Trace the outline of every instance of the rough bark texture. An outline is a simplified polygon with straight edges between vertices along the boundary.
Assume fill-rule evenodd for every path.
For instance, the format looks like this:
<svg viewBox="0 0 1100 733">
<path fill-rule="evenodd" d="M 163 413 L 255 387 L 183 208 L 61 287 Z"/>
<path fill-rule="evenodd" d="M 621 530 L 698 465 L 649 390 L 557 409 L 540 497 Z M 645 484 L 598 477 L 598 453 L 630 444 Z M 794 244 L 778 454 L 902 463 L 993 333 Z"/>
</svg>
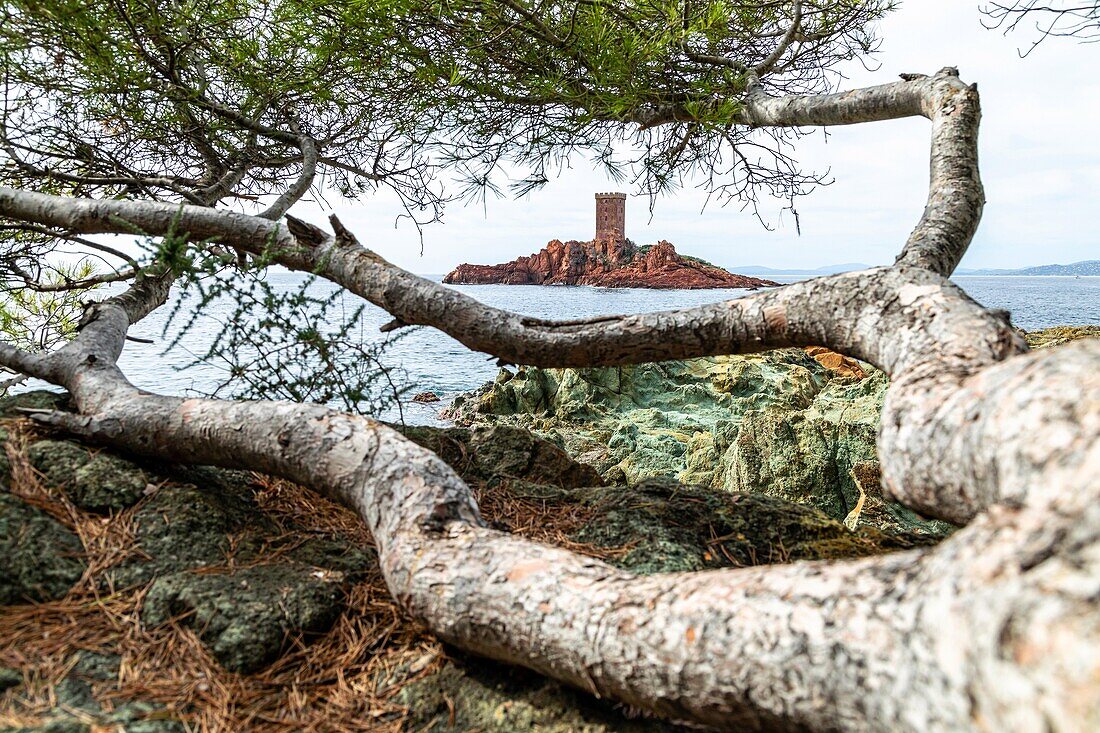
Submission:
<svg viewBox="0 0 1100 733">
<path fill-rule="evenodd" d="M 286 266 L 319 271 L 395 314 L 396 324 L 433 324 L 468 345 L 512 360 L 545 366 L 599 365 L 819 344 L 868 360 L 892 377 L 878 442 L 885 480 L 897 499 L 930 515 L 970 524 L 937 548 L 841 563 L 810 563 L 641 578 L 558 548 L 544 546 L 485 527 L 467 486 L 441 460 L 383 425 L 316 406 L 179 399 L 142 393 L 129 385 L 114 365 L 128 325 L 165 299 L 167 278 L 149 278 L 125 297 L 94 307 L 78 340 L 53 355 L 38 358 L 0 346 L 4 364 L 68 387 L 83 414 L 42 413 L 39 419 L 138 453 L 270 472 L 305 484 L 356 507 L 376 539 L 389 588 L 407 610 L 446 640 L 469 651 L 529 667 L 585 689 L 679 718 L 736 730 L 1093 730 L 1100 726 L 1100 552 L 1100 343 L 1085 341 L 1031 355 L 1002 315 L 982 309 L 946 278 L 967 247 L 980 215 L 982 197 L 976 169 L 977 95 L 951 71 L 829 97 L 772 99 L 752 95 L 744 107 L 747 124 L 804 125 L 846 124 L 920 114 L 933 123 L 931 192 L 925 213 L 895 266 L 804 282 L 735 301 L 679 311 L 568 322 L 539 321 L 494 309 L 395 268 L 364 248 L 336 222 L 335 238 L 296 221 L 284 226 L 262 219 L 184 207 L 178 227 L 255 253 L 274 242 Z M 70 200 L 0 188 L 0 215 L 88 232 L 119 231 L 118 216 L 150 232 L 164 231 L 178 209 L 149 203 Z"/>
</svg>

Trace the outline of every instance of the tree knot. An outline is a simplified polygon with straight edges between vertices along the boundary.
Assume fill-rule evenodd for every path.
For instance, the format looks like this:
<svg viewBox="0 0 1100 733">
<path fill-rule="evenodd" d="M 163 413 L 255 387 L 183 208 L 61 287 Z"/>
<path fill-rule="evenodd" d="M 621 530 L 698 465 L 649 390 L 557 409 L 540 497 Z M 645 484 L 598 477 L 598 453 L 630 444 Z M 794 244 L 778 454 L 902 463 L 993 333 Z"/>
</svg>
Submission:
<svg viewBox="0 0 1100 733">
<path fill-rule="evenodd" d="M 285 216 L 287 228 L 290 232 L 300 244 L 309 248 L 315 248 L 324 242 L 327 237 L 324 231 L 314 225 L 289 215 Z"/>
<path fill-rule="evenodd" d="M 451 501 L 435 504 L 429 513 L 422 518 L 419 523 L 420 528 L 426 532 L 433 534 L 442 534 L 452 522 L 461 521 L 462 515 L 458 503 Z"/>
</svg>

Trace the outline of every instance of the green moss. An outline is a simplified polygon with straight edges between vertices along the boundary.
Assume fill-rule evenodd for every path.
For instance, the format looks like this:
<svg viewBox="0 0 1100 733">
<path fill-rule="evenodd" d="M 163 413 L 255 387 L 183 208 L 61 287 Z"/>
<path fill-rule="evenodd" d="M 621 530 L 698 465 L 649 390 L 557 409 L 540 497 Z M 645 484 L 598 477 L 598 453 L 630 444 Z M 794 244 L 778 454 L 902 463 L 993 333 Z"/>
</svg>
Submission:
<svg viewBox="0 0 1100 733">
<path fill-rule="evenodd" d="M 141 615 L 143 623 L 155 626 L 176 618 L 195 628 L 216 659 L 228 670 L 244 673 L 254 672 L 275 660 L 292 640 L 301 634 L 318 633 L 327 630 L 343 609 L 344 592 L 339 582 L 344 577 L 332 578 L 309 567 L 293 564 L 275 564 L 248 568 L 227 574 L 206 574 L 178 573 L 158 578 L 152 583 L 144 600 Z"/>
<path fill-rule="evenodd" d="M 64 596 L 83 574 L 85 566 L 82 556 L 84 548 L 76 535 L 48 514 L 12 495 L 0 494 L 0 568 L 0 606 L 28 601 L 44 601 Z"/>
<path fill-rule="evenodd" d="M 49 484 L 63 490 L 75 505 L 85 510 L 101 513 L 119 511 L 135 504 L 141 498 L 149 480 L 143 470 L 132 462 L 106 452 L 93 454 L 74 442 L 45 440 L 34 443 L 28 448 L 28 458 L 33 467 L 42 473 Z"/>
<path fill-rule="evenodd" d="M 621 709 L 527 671 L 461 655 L 454 655 L 454 660 L 438 672 L 402 687 L 396 700 L 409 708 L 406 729 L 420 731 L 479 731 L 485 733 L 634 733 L 683 730 L 666 722 L 643 718 L 628 719 Z"/>
<path fill-rule="evenodd" d="M 574 540 L 609 548 L 632 548 L 625 556 L 614 557 L 609 562 L 644 575 L 657 572 L 688 571 L 795 561 L 865 556 L 922 543 L 920 538 L 899 539 L 873 530 L 853 532 L 817 509 L 762 495 L 721 493 L 699 487 L 683 486 L 671 481 L 649 480 L 630 488 L 614 487 L 598 490 L 577 490 L 564 499 L 583 502 L 594 509 L 590 523 L 573 535 Z"/>
<path fill-rule="evenodd" d="M 138 508 L 134 514 L 135 536 L 140 555 L 108 571 L 109 578 L 116 587 L 127 587 L 148 582 L 154 577 L 193 568 L 223 564 L 231 547 L 231 537 L 256 521 L 256 508 L 248 497 L 238 494 L 208 491 L 192 486 L 167 486 L 160 489 Z"/>
</svg>

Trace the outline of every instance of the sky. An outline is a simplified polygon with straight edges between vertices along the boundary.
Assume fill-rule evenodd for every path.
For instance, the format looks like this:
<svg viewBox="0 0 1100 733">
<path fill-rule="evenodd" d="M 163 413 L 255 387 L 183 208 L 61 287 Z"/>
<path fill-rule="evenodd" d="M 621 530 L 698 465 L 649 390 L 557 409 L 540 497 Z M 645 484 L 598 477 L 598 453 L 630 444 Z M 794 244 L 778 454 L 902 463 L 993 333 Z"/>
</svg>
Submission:
<svg viewBox="0 0 1100 733">
<path fill-rule="evenodd" d="M 859 65 L 847 69 L 846 88 L 886 83 L 909 71 L 931 74 L 945 66 L 958 66 L 963 81 L 978 83 L 983 109 L 979 159 L 988 202 L 979 231 L 960 267 L 967 268 L 1008 268 L 1100 258 L 1100 74 L 1100 46 L 1049 38 L 1024 60 L 1018 55 L 1035 36 L 1025 28 L 1010 36 L 982 28 L 977 0 L 908 0 L 881 24 L 882 48 L 871 71 Z M 921 214 L 927 194 L 929 122 L 919 118 L 831 128 L 827 139 L 819 132 L 799 143 L 796 156 L 809 170 L 829 171 L 835 182 L 798 201 L 801 235 L 796 231 L 793 217 L 772 206 L 774 231 L 765 230 L 750 212 L 711 203 L 704 211 L 705 194 L 689 186 L 658 200 L 651 219 L 646 198 L 630 196 L 627 203 L 627 235 L 640 244 L 669 239 L 678 250 L 735 270 L 740 264 L 799 269 L 852 262 L 890 264 Z M 328 207 L 304 200 L 291 213 L 321 224 L 332 211 L 368 245 L 393 263 L 418 273 L 443 274 L 462 262 L 497 263 L 535 252 L 552 239 L 589 239 L 594 235 L 594 192 L 623 190 L 586 160 L 577 158 L 561 177 L 526 198 L 489 199 L 484 205 L 449 205 L 442 222 L 425 229 L 423 247 L 414 226 L 396 222 L 397 203 L 385 195 L 354 202 L 330 198 Z"/>
</svg>

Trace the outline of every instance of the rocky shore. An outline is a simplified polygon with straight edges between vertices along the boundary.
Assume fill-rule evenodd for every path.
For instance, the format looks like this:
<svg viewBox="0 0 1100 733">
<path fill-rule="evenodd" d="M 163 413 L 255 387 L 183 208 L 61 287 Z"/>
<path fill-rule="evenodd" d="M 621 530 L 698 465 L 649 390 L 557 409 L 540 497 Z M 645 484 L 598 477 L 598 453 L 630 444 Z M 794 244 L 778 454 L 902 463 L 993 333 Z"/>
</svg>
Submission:
<svg viewBox="0 0 1100 733">
<path fill-rule="evenodd" d="M 511 425 L 524 428 L 558 445 L 582 463 L 593 466 L 607 482 L 629 486 L 657 478 L 719 490 L 775 498 L 817 508 L 837 521 L 906 536 L 942 537 L 952 529 L 942 522 L 926 522 L 901 506 L 882 500 L 874 440 L 888 379 L 880 371 L 824 350 L 787 349 L 748 356 L 716 357 L 614 368 L 502 370 L 496 381 L 454 402 L 448 414 L 462 425 Z"/>
<path fill-rule="evenodd" d="M 671 243 L 663 241 L 651 246 L 637 247 L 626 238 L 603 238 L 586 242 L 554 240 L 536 254 L 497 265 L 463 264 L 445 276 L 443 282 L 451 284 L 576 285 L 670 289 L 737 288 L 748 289 L 778 285 L 771 281 L 735 274 L 700 260 L 678 254 Z"/>
<path fill-rule="evenodd" d="M 758 355 L 718 357 L 610 368 L 576 369 L 504 368 L 494 382 L 456 399 L 443 415 L 462 425 L 508 425 L 525 428 L 559 446 L 577 460 L 596 469 L 608 483 L 633 485 L 655 477 L 717 490 L 767 496 L 811 506 L 854 529 L 867 527 L 904 537 L 943 537 L 953 529 L 943 522 L 925 520 L 903 506 L 882 499 L 875 440 L 888 379 L 878 369 L 819 347 L 770 351 Z M 1100 337 L 1100 326 L 1051 328 L 1026 334 L 1032 348 L 1043 348 L 1079 338 Z"/>
<path fill-rule="evenodd" d="M 469 657 L 448 649 L 403 615 L 385 589 L 371 538 L 355 515 L 298 486 L 258 474 L 154 464 L 46 432 L 21 417 L 21 407 L 67 409 L 65 395 L 35 391 L 0 402 L 0 730 L 62 733 L 124 730 L 146 733 L 193 730 L 314 730 L 548 732 L 674 731 L 681 728 L 563 687 L 538 675 Z M 886 378 L 872 368 L 825 350 L 785 350 L 755 356 L 702 359 L 619 369 L 503 371 L 496 382 L 452 406 L 462 428 L 404 428 L 408 437 L 440 454 L 474 488 L 484 516 L 497 528 L 581 552 L 642 574 L 860 556 L 936 542 L 951 531 L 882 499 L 873 441 Z M 1096 327 L 1050 330 L 1028 336 L 1037 347 L 1100 334 Z"/>
<path fill-rule="evenodd" d="M 64 395 L 38 392 L 0 401 L 5 459 L 0 467 L 0 661 L 0 730 L 60 732 L 226 730 L 416 730 L 589 732 L 679 730 L 676 726 L 589 698 L 536 675 L 467 657 L 446 648 L 402 616 L 385 589 L 370 537 L 354 514 L 296 486 L 266 477 L 223 470 L 156 465 L 41 432 L 18 414 L 19 407 L 66 408 Z M 877 531 L 852 532 L 822 512 L 769 496 L 716 492 L 663 479 L 609 486 L 596 470 L 527 430 L 504 426 L 471 428 L 406 428 L 409 437 L 441 454 L 476 489 L 483 513 L 496 527 L 575 550 L 642 573 L 867 555 L 912 544 Z"/>
</svg>

